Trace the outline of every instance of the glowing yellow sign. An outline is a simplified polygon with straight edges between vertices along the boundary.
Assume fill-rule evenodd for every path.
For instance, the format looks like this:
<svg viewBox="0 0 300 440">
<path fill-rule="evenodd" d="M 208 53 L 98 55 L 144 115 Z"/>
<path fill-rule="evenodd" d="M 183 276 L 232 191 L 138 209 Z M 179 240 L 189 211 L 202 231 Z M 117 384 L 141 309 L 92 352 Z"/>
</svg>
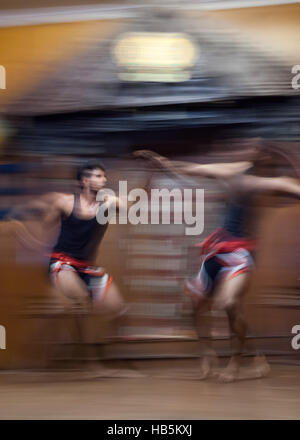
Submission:
<svg viewBox="0 0 300 440">
<path fill-rule="evenodd" d="M 182 33 L 162 33 L 146 32 L 142 33 L 134 32 L 122 34 L 114 48 L 114 52 L 117 62 L 121 69 L 120 78 L 129 81 L 165 81 L 169 82 L 184 81 L 190 78 L 190 69 L 195 63 L 197 52 L 194 44 L 188 36 Z"/>
</svg>

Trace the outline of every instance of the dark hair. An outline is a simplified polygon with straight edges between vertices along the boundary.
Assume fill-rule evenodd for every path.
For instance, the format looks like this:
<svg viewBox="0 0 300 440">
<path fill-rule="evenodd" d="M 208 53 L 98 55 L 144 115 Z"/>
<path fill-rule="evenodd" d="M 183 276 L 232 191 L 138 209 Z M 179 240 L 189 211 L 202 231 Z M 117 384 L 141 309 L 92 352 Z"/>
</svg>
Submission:
<svg viewBox="0 0 300 440">
<path fill-rule="evenodd" d="M 105 169 L 102 163 L 97 160 L 91 160 L 80 167 L 78 168 L 77 173 L 77 179 L 80 183 L 83 177 L 88 177 L 90 174 L 90 172 L 96 169 L 100 169 L 105 172 Z"/>
</svg>

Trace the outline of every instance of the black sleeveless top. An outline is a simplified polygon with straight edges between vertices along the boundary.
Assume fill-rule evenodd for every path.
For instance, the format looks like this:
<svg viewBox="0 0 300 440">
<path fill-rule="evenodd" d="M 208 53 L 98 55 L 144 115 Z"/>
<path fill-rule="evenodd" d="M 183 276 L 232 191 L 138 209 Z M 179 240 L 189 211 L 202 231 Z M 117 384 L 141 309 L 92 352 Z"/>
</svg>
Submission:
<svg viewBox="0 0 300 440">
<path fill-rule="evenodd" d="M 243 176 L 238 175 L 231 178 L 231 185 L 227 187 L 226 196 L 225 219 L 224 217 L 223 227 L 231 236 L 248 239 L 254 239 L 256 234 L 254 210 L 255 192 L 244 185 L 244 181 Z M 253 175 L 253 167 L 251 167 L 242 175 Z"/>
<path fill-rule="evenodd" d="M 246 221 L 248 218 L 248 214 L 249 208 L 244 204 L 240 203 L 228 202 L 226 206 L 225 213 L 225 219 L 223 224 L 223 228 L 227 231 L 233 236 L 238 237 L 248 238 L 249 232 L 246 227 Z"/>
<path fill-rule="evenodd" d="M 254 194 L 250 191 L 245 191 L 238 189 L 232 194 L 228 194 L 226 206 L 225 211 L 225 217 L 223 225 L 223 228 L 233 236 L 243 238 L 251 238 L 255 235 L 255 231 L 253 229 L 253 198 Z"/>
<path fill-rule="evenodd" d="M 108 224 L 102 225 L 97 222 L 96 216 L 91 219 L 82 219 L 75 216 L 76 208 L 78 208 L 80 204 L 80 194 L 74 194 L 74 205 L 71 213 L 67 218 L 62 219 L 61 228 L 57 243 L 53 249 L 53 253 L 63 253 L 78 260 L 91 261 L 95 258 L 98 247 L 106 231 Z"/>
</svg>

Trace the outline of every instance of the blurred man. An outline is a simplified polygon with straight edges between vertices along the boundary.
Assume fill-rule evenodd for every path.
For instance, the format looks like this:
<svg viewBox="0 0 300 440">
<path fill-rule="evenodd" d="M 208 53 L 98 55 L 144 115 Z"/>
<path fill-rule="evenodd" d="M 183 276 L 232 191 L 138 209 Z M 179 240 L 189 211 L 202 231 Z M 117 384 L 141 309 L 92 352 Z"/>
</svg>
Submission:
<svg viewBox="0 0 300 440">
<path fill-rule="evenodd" d="M 89 297 L 96 307 L 100 306 L 102 310 L 106 309 L 110 312 L 118 313 L 123 309 L 124 305 L 117 287 L 110 276 L 101 269 L 93 266 L 96 253 L 106 231 L 108 223 L 102 224 L 98 223 L 96 216 L 101 203 L 96 200 L 98 192 L 104 189 L 107 181 L 104 168 L 99 162 L 91 162 L 79 169 L 77 178 L 80 184 L 80 192 L 73 194 L 57 194 L 49 195 L 48 200 L 52 202 L 49 214 L 54 220 L 61 219 L 61 227 L 59 237 L 51 255 L 50 266 L 50 272 L 51 278 L 56 287 L 66 296 L 77 302 L 85 301 Z M 107 195 L 104 202 L 108 210 L 109 204 L 119 205 L 119 199 Z"/>
<path fill-rule="evenodd" d="M 44 233 L 47 239 L 47 233 L 55 224 L 60 223 L 60 231 L 58 239 L 51 254 L 49 268 L 50 279 L 58 291 L 65 297 L 71 300 L 71 304 L 84 308 L 89 308 L 92 304 L 92 309 L 102 314 L 109 314 L 112 318 L 122 315 L 125 310 L 124 302 L 116 285 L 102 267 L 95 267 L 93 263 L 99 246 L 108 227 L 108 223 L 100 224 L 96 216 L 100 206 L 106 214 L 113 204 L 118 209 L 120 202 L 119 198 L 109 195 L 103 195 L 103 202 L 97 201 L 97 194 L 104 191 L 107 180 L 103 165 L 97 161 L 92 161 L 81 167 L 78 171 L 77 178 L 81 189 L 73 194 L 55 193 L 49 193 L 40 198 L 33 201 L 23 209 L 19 207 L 14 212 L 18 214 L 30 209 L 39 211 L 42 220 Z M 43 249 L 43 244 L 29 233 L 22 223 L 18 222 L 19 237 L 31 247 L 36 245 Z"/>
<path fill-rule="evenodd" d="M 178 176 L 186 175 L 191 176 L 199 176 L 217 179 L 225 189 L 227 198 L 227 205 L 223 227 L 216 230 L 202 244 L 203 262 L 196 278 L 186 281 L 186 291 L 192 298 L 196 316 L 209 307 L 209 303 L 213 302 L 218 309 L 226 311 L 231 332 L 236 336 L 236 344 L 233 355 L 226 369 L 219 376 L 219 380 L 228 382 L 239 378 L 240 357 L 244 349 L 247 326 L 242 313 L 241 305 L 244 295 L 247 290 L 254 267 L 253 255 L 255 232 L 254 218 L 251 206 L 255 195 L 267 193 L 289 195 L 300 198 L 300 186 L 295 180 L 284 177 L 262 177 L 268 168 L 268 176 L 271 169 L 276 170 L 281 160 L 290 163 L 285 154 L 271 148 L 253 148 L 250 157 L 252 161 L 247 161 L 228 163 L 205 164 L 171 161 L 153 152 L 145 150 L 137 151 L 135 155 L 151 161 L 161 168 Z M 247 378 L 262 377 L 268 373 L 269 367 L 263 356 L 257 356 L 254 361 L 254 368 L 249 368 Z M 201 379 L 210 376 L 214 360 L 211 350 L 207 350 L 208 356 L 204 356 L 201 367 Z"/>
</svg>

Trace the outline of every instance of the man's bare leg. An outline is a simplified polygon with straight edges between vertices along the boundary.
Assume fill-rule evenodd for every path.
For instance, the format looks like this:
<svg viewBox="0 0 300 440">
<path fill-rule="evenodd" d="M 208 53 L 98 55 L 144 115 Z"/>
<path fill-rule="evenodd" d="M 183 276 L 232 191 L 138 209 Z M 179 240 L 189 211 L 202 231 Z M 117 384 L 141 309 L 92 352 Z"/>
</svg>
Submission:
<svg viewBox="0 0 300 440">
<path fill-rule="evenodd" d="M 217 366 L 218 362 L 217 356 L 215 351 L 212 347 L 211 334 L 210 335 L 211 325 L 211 318 L 210 314 L 211 304 L 211 300 L 207 296 L 199 294 L 200 295 L 191 294 L 186 285 L 186 293 L 191 297 L 194 314 L 194 323 L 199 342 L 200 357 L 199 373 L 196 379 L 202 380 L 207 379 L 214 372 L 214 368 Z"/>
<path fill-rule="evenodd" d="M 88 317 L 93 309 L 88 290 L 85 284 L 74 270 L 67 268 L 62 268 L 53 278 L 54 285 L 60 295 L 69 300 L 69 303 L 66 309 L 66 313 L 73 315 L 73 331 L 72 337 L 83 344 L 84 348 L 90 347 L 90 340 L 88 332 L 87 321 Z M 89 375 L 92 370 L 93 373 L 96 369 L 98 377 L 102 376 L 107 377 L 108 373 L 108 369 L 100 362 L 96 362 L 88 359 L 86 363 L 87 367 L 85 370 L 85 374 Z"/>
<path fill-rule="evenodd" d="M 90 337 L 87 326 L 87 321 L 88 315 L 93 314 L 100 319 L 103 324 L 113 324 L 115 329 L 120 322 L 126 310 L 126 306 L 116 285 L 112 282 L 104 296 L 103 290 L 98 292 L 96 288 L 93 292 L 93 302 L 90 298 L 89 293 L 84 283 L 75 271 L 67 270 L 61 270 L 56 278 L 55 283 L 61 294 L 72 300 L 72 305 L 79 307 L 79 312 L 75 321 L 77 331 L 76 335 L 83 344 L 87 347 L 91 347 L 90 341 Z M 87 370 L 83 373 L 85 378 L 116 377 L 138 377 L 145 376 L 140 373 L 133 370 L 114 369 L 105 367 L 102 362 L 93 359 L 87 361 Z M 97 357 L 99 346 L 96 351 L 95 358 Z M 80 314 L 80 307 L 84 313 Z"/>
<path fill-rule="evenodd" d="M 226 310 L 231 331 L 235 336 L 235 345 L 233 342 L 233 352 L 234 354 L 232 358 L 234 363 L 234 359 L 238 363 L 241 356 L 246 348 L 249 349 L 251 348 L 249 342 L 246 341 L 246 337 L 248 329 L 246 321 L 243 314 L 242 305 L 241 301 L 237 301 L 237 304 L 230 308 Z M 240 380 L 244 379 L 253 379 L 263 377 L 267 375 L 270 371 L 269 365 L 264 355 L 260 354 L 256 351 L 256 356 L 254 357 L 253 364 L 243 369 L 238 371 L 238 376 L 236 377 Z"/>
<path fill-rule="evenodd" d="M 228 382 L 232 381 L 238 378 L 240 369 L 241 357 L 244 350 L 245 344 L 245 340 L 247 332 L 247 325 L 245 320 L 242 315 L 240 305 L 234 304 L 233 306 L 226 309 L 231 335 L 232 356 L 224 372 L 220 376 L 219 378 L 221 381 Z"/>
<path fill-rule="evenodd" d="M 103 320 L 109 329 L 108 339 L 114 340 L 114 337 L 117 336 L 117 330 L 119 329 L 122 322 L 129 307 L 126 305 L 116 284 L 113 281 L 109 286 L 107 291 L 104 296 L 102 292 L 97 292 L 97 289 L 93 290 L 92 314 L 93 313 Z M 96 374 L 98 369 L 99 371 L 99 375 L 103 377 L 105 374 L 109 377 L 125 377 L 129 378 L 140 377 L 144 377 L 144 374 L 138 372 L 133 369 L 113 369 L 109 368 L 104 371 L 103 366 L 99 369 L 99 363 L 94 363 L 90 365 L 90 369 Z"/>
<path fill-rule="evenodd" d="M 88 291 L 85 284 L 75 271 L 69 268 L 63 268 L 58 273 L 53 276 L 53 281 L 56 291 L 63 299 L 67 301 L 65 308 L 65 313 L 70 316 L 72 325 L 71 332 L 72 340 L 83 344 L 84 349 L 86 347 L 88 342 L 87 327 L 87 318 L 91 309 L 91 303 Z"/>
<path fill-rule="evenodd" d="M 217 308 L 226 311 L 228 317 L 229 327 L 233 337 L 231 338 L 233 354 L 226 368 L 219 376 L 219 380 L 223 382 L 231 382 L 238 379 L 248 379 L 261 377 L 269 372 L 269 367 L 264 357 L 262 356 L 257 356 L 254 360 L 254 366 L 249 368 L 243 372 L 240 371 L 242 353 L 244 352 L 246 340 L 247 326 L 242 309 L 242 300 L 248 288 L 250 279 L 249 273 L 244 273 L 222 283 L 216 296 L 215 300 Z"/>
</svg>

